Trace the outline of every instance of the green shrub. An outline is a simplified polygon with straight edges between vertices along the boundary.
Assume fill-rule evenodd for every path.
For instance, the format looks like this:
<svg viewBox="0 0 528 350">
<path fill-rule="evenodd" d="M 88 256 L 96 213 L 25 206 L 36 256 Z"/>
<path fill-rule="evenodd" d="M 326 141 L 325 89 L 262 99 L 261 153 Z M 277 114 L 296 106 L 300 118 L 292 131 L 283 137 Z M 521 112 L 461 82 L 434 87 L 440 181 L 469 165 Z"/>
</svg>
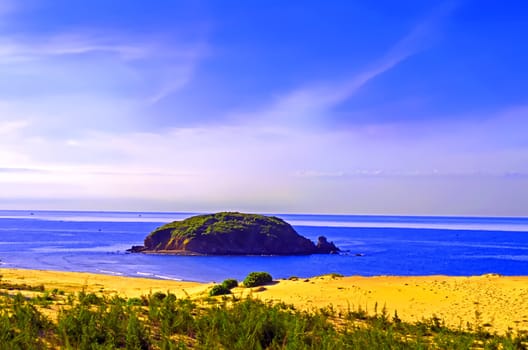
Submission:
<svg viewBox="0 0 528 350">
<path fill-rule="evenodd" d="M 157 292 L 156 292 L 151 296 L 155 299 L 159 301 L 160 301 L 166 298 L 168 296 L 164 293 L 159 291 Z"/>
<path fill-rule="evenodd" d="M 328 275 L 330 276 L 330 277 L 334 279 L 336 278 L 340 278 L 344 277 L 344 275 L 339 273 L 332 273 Z"/>
<path fill-rule="evenodd" d="M 220 285 L 214 285 L 209 292 L 209 295 L 212 296 L 216 296 L 220 295 L 231 294 L 231 290 L 222 284 L 218 284 Z"/>
<path fill-rule="evenodd" d="M 127 300 L 127 305 L 132 306 L 144 306 L 144 301 L 140 298 L 136 297 L 132 297 Z"/>
<path fill-rule="evenodd" d="M 252 287 L 264 285 L 272 282 L 272 277 L 269 273 L 265 272 L 252 272 L 244 279 L 243 283 L 245 287 Z"/>
<path fill-rule="evenodd" d="M 230 290 L 230 289 L 234 288 L 238 286 L 238 281 L 234 279 L 227 279 L 222 282 L 222 284 L 223 286 Z"/>
<path fill-rule="evenodd" d="M 78 298 L 80 303 L 84 305 L 101 305 L 103 302 L 103 298 L 98 297 L 96 294 L 92 293 L 87 293 L 83 290 L 78 293 Z"/>
</svg>

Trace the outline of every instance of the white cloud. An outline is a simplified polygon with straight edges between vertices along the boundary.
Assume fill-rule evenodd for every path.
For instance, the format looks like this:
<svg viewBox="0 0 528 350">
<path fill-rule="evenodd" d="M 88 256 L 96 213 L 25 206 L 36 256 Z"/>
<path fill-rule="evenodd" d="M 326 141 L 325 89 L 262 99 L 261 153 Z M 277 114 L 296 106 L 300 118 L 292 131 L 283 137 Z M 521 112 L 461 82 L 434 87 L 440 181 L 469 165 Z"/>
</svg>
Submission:
<svg viewBox="0 0 528 350">
<path fill-rule="evenodd" d="M 158 34 L 147 36 L 124 34 L 116 32 L 78 31 L 72 30 L 67 33 L 21 35 L 10 33 L 6 30 L 0 33 L 0 72 L 16 87 L 10 91 L 11 98 L 24 98 L 34 95 L 53 98 L 53 95 L 78 94 L 82 93 L 106 95 L 122 95 L 146 105 L 153 104 L 186 86 L 192 78 L 198 65 L 208 53 L 207 45 L 205 39 L 168 38 Z"/>
<path fill-rule="evenodd" d="M 329 131 L 275 128 L 260 128 L 254 125 L 240 126 L 172 129 L 161 133 L 121 133 L 97 132 L 75 139 L 75 145 L 66 151 L 67 145 L 46 140 L 27 144 L 22 153 L 31 158 L 24 166 L 42 169 L 43 173 L 0 174 L 3 196 L 26 197 L 34 194 L 40 197 L 70 198 L 81 204 L 82 198 L 104 204 L 109 200 L 121 209 L 127 209 L 127 197 L 145 201 L 154 210 L 185 210 L 242 209 L 278 211 L 388 213 L 427 214 L 491 214 L 497 205 L 502 209 L 495 215 L 503 215 L 509 210 L 518 216 L 520 201 L 508 203 L 510 196 L 528 195 L 523 187 L 524 176 L 506 176 L 510 173 L 528 174 L 528 147 L 498 149 L 490 154 L 464 146 L 466 142 L 483 142 L 491 137 L 504 137 L 518 128 L 526 129 L 521 122 L 522 112 L 505 124 L 503 118 L 513 118 L 508 111 L 491 117 L 477 129 L 474 123 L 459 123 L 457 133 L 450 132 L 453 123 L 446 121 L 425 137 L 402 142 L 393 138 L 373 138 L 362 130 Z M 427 127 L 409 124 L 397 126 L 403 128 Z M 45 161 L 44 154 L 54 154 L 59 156 Z M 65 152 L 71 152 L 67 159 L 61 160 Z"/>
<path fill-rule="evenodd" d="M 37 60 L 52 56 L 82 55 L 84 54 L 99 53 L 115 55 L 125 60 L 132 60 L 151 59 L 155 57 L 165 57 L 175 61 L 194 59 L 206 53 L 204 41 L 190 42 L 173 39 L 169 41 L 157 35 L 147 36 L 136 35 L 132 37 L 110 31 L 99 32 L 95 30 L 87 31 L 71 30 L 67 32 L 53 34 L 45 36 L 37 34 L 29 35 L 3 33 L 0 37 L 0 58 L 7 60 L 15 60 L 20 57 L 26 60 Z"/>
<path fill-rule="evenodd" d="M 341 171 L 337 171 L 329 172 L 313 170 L 305 170 L 303 171 L 298 171 L 293 174 L 294 176 L 299 177 L 305 177 L 324 178 L 328 178 L 343 177 L 347 175 L 345 172 Z"/>
<path fill-rule="evenodd" d="M 430 41 L 430 37 L 434 35 L 438 28 L 454 8 L 454 4 L 444 4 L 433 11 L 430 15 L 420 22 L 408 33 L 392 46 L 385 55 L 375 62 L 372 66 L 349 78 L 341 81 L 325 82 L 300 87 L 278 97 L 270 104 L 256 111 L 247 113 L 237 113 L 230 118 L 241 121 L 248 120 L 258 120 L 265 125 L 282 125 L 300 127 L 305 127 L 310 124 L 318 126 L 331 114 L 332 108 L 350 98 L 372 80 L 389 71 L 408 58 L 424 49 Z"/>
<path fill-rule="evenodd" d="M 1 121 L 2 117 L 0 114 L 0 135 L 8 135 L 16 132 L 29 126 L 30 122 L 23 120 L 11 120 Z"/>
<path fill-rule="evenodd" d="M 207 49 L 204 44 L 200 44 L 195 47 L 187 49 L 182 57 L 180 64 L 169 67 L 164 70 L 163 74 L 165 78 L 160 83 L 158 88 L 152 95 L 147 98 L 147 102 L 151 104 L 155 104 L 164 99 L 170 95 L 186 86 L 190 81 L 199 63 L 207 54 Z"/>
</svg>

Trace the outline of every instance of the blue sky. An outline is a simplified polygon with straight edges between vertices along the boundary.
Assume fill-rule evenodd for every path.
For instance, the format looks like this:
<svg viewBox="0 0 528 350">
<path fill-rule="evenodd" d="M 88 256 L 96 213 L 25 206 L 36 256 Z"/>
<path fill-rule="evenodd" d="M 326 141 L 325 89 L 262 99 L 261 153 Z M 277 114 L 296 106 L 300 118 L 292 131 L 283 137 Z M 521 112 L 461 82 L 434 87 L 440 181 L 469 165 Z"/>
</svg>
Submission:
<svg viewBox="0 0 528 350">
<path fill-rule="evenodd" d="M 268 212 L 383 214 L 528 216 L 528 55 L 528 6 L 521 1 L 369 1 L 159 1 L 148 3 L 136 1 L 1 0 L 0 9 L 0 207 L 7 209 L 68 209 L 194 211 L 233 210 Z"/>
</svg>

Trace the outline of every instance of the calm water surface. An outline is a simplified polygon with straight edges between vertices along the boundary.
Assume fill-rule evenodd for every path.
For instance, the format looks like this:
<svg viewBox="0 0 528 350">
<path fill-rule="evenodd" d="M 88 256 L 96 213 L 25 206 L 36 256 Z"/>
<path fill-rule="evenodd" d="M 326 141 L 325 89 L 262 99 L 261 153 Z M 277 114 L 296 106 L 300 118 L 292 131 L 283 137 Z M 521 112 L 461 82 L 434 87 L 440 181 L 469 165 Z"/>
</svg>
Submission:
<svg viewBox="0 0 528 350">
<path fill-rule="evenodd" d="M 250 271 L 269 271 L 276 279 L 292 276 L 307 277 L 335 272 L 347 275 L 475 275 L 489 273 L 509 275 L 528 275 L 528 218 L 487 218 L 305 215 L 277 215 L 292 224 L 299 233 L 314 240 L 322 234 L 348 253 L 338 255 L 284 256 L 235 256 L 221 257 L 205 256 L 199 257 L 128 254 L 124 251 L 131 246 L 140 244 L 148 233 L 162 224 L 194 215 L 190 213 L 85 212 L 47 211 L 0 211 L 0 263 L 5 267 L 91 272 L 131 276 L 143 276 L 166 279 L 202 281 L 220 281 L 226 278 L 242 279 Z"/>
</svg>

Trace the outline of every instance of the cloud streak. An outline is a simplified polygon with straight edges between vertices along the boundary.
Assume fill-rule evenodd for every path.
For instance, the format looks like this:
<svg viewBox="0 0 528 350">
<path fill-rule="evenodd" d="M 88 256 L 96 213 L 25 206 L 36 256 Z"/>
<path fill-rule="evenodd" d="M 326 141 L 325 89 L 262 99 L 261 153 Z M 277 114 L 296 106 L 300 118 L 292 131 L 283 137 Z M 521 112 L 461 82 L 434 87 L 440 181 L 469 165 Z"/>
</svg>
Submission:
<svg viewBox="0 0 528 350">
<path fill-rule="evenodd" d="M 52 38 L 5 38 L 0 39 L 0 62 L 4 64 L 40 60 L 55 56 L 80 55 L 95 53 L 99 53 L 114 54 L 124 59 L 137 59 L 145 57 L 148 53 L 145 48 L 139 45 L 123 45 L 117 42 L 108 41 L 105 43 L 93 37 L 79 35 L 75 36 L 71 35 L 65 36 L 60 35 Z"/>
<path fill-rule="evenodd" d="M 2 110 L 0 107 L 0 135 L 8 135 L 19 131 L 29 126 L 31 124 L 27 121 L 23 120 L 8 120 L 2 121 Z"/>
<path fill-rule="evenodd" d="M 17 83 L 21 94 L 56 95 L 79 91 L 93 95 L 96 90 L 107 96 L 121 93 L 136 101 L 141 100 L 147 106 L 156 103 L 186 86 L 191 80 L 198 65 L 208 54 L 207 43 L 202 34 L 193 39 L 174 34 L 170 36 L 165 33 L 155 32 L 145 35 L 139 35 L 116 29 L 85 29 L 71 28 L 67 31 L 43 34 L 39 33 L 21 33 L 12 31 L 8 27 L 0 29 L 0 73 Z M 10 17 L 6 6 L 3 17 Z M 18 89 L 11 89 L 10 94 L 16 94 Z M 8 89 L 0 84 L 0 90 Z"/>
<path fill-rule="evenodd" d="M 387 53 L 371 67 L 366 69 L 347 80 L 328 83 L 323 82 L 300 87 L 277 98 L 271 105 L 253 113 L 242 113 L 231 118 L 238 120 L 256 120 L 266 124 L 272 123 L 276 125 L 292 125 L 299 126 L 314 123 L 318 126 L 332 114 L 332 109 L 341 103 L 354 96 L 357 92 L 371 81 L 389 71 L 413 55 L 424 49 L 428 44 L 430 38 L 455 8 L 454 3 L 446 3 L 436 9 L 389 49 Z"/>
<path fill-rule="evenodd" d="M 40 173 L 45 172 L 45 171 L 41 169 L 25 168 L 0 168 L 0 173 Z"/>
</svg>

